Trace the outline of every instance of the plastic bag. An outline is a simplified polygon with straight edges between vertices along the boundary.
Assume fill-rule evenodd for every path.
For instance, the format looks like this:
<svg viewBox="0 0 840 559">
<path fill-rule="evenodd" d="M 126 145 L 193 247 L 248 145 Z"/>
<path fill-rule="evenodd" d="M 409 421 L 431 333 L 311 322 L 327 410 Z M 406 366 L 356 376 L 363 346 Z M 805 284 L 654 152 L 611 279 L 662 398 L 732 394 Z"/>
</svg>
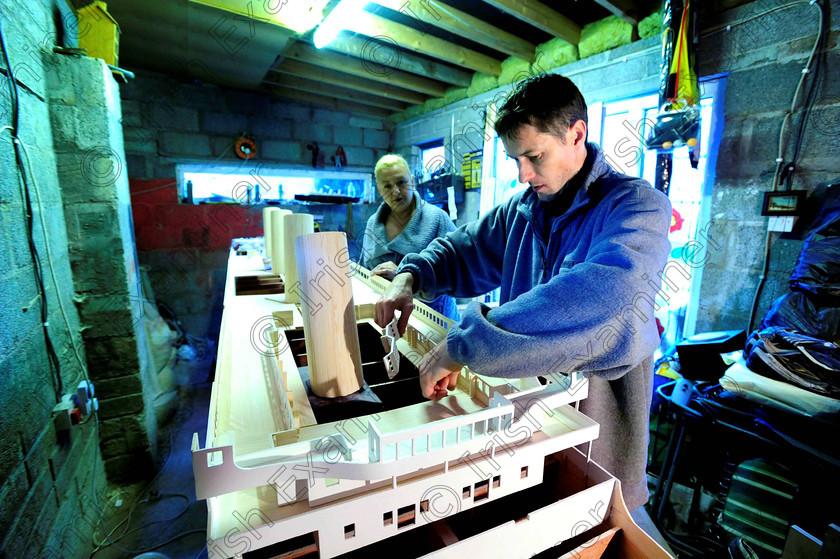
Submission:
<svg viewBox="0 0 840 559">
<path fill-rule="evenodd" d="M 840 202 L 836 202 L 832 207 L 823 208 L 823 218 L 809 235 L 797 260 L 790 278 L 790 286 L 792 290 L 807 293 L 818 298 L 821 304 L 840 307 Z"/>
<path fill-rule="evenodd" d="M 830 341 L 840 341 L 840 308 L 834 307 L 817 307 L 806 294 L 799 292 L 791 292 L 776 299 L 762 319 L 761 327 L 766 328 L 774 326 L 790 330 L 795 330 L 814 337 Z"/>
</svg>

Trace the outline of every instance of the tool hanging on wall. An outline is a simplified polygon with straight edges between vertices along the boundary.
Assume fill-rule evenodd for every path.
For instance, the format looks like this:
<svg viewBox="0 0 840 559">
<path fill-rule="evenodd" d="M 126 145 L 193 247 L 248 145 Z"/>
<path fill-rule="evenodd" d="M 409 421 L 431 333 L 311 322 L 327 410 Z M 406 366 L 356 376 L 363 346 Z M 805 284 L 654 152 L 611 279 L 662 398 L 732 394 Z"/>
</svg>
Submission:
<svg viewBox="0 0 840 559">
<path fill-rule="evenodd" d="M 306 146 L 308 150 L 312 151 L 312 157 L 311 161 L 312 167 L 319 168 L 323 168 L 325 163 L 325 157 L 326 155 L 324 151 L 320 149 L 317 142 L 313 142 L 313 143 Z"/>
<path fill-rule="evenodd" d="M 332 160 L 336 168 L 347 167 L 347 158 L 342 146 L 338 146 L 336 150 L 335 155 L 331 157 L 331 161 Z"/>
<path fill-rule="evenodd" d="M 235 145 L 234 150 L 238 157 L 246 160 L 256 157 L 257 149 L 255 142 L 249 138 L 243 137 L 238 140 Z"/>
<path fill-rule="evenodd" d="M 657 149 L 656 188 L 668 194 L 670 183 L 674 149 L 686 146 L 690 149 L 690 159 L 692 166 L 696 169 L 699 159 L 700 111 L 699 103 L 700 98 L 694 61 L 698 39 L 696 21 L 696 12 L 692 9 L 690 0 L 665 0 L 663 8 L 662 41 L 662 54 L 659 95 L 660 110 L 645 142 L 647 149 Z"/>
</svg>

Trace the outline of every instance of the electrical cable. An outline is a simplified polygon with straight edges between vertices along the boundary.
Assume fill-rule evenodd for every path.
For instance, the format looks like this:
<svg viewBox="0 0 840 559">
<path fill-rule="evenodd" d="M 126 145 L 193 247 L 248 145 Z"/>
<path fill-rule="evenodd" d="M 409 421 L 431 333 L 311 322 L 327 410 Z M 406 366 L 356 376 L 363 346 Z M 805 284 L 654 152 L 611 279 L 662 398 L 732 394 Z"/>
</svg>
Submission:
<svg viewBox="0 0 840 559">
<path fill-rule="evenodd" d="M 168 188 L 178 183 L 177 178 L 176 180 L 159 186 L 137 191 L 130 192 L 130 196 L 134 196 L 148 193 Z M 245 137 L 245 134 L 241 134 L 239 138 L 230 143 L 224 147 L 219 156 L 216 157 L 211 160 L 204 163 L 206 165 L 214 163 L 218 161 L 227 155 L 227 151 L 235 146 L 238 141 Z M 239 166 L 238 171 L 240 171 L 249 160 L 250 162 L 250 157 L 245 159 Z M 175 154 L 168 154 L 165 152 L 159 152 L 158 155 L 175 157 Z"/>
<path fill-rule="evenodd" d="M 31 173 L 32 165 L 27 148 L 22 140 L 18 139 L 19 144 L 23 151 L 29 171 L 32 176 L 33 191 L 35 192 L 42 231 L 45 241 L 45 246 L 48 266 L 55 290 L 59 308 L 65 323 L 73 350 L 74 354 L 85 377 L 89 381 L 87 374 L 86 365 L 81 357 L 61 296 L 60 290 L 55 272 L 46 224 L 43 216 L 44 212 L 41 202 L 40 193 L 35 175 Z"/>
<path fill-rule="evenodd" d="M 61 365 L 49 332 L 49 313 L 41 263 L 34 237 L 34 224 L 32 204 L 28 186 L 27 174 L 21 154 L 19 133 L 19 96 L 17 82 L 9 57 L 2 26 L 2 20 L 0 20 L 0 49 L 9 79 L 8 80 L 12 113 L 12 123 L 10 129 L 16 165 L 19 173 L 19 183 L 25 210 L 25 218 L 27 225 L 27 239 L 33 264 L 33 269 L 40 298 L 41 322 L 56 404 L 60 402 L 63 391 L 63 385 L 61 377 Z"/>
<path fill-rule="evenodd" d="M 177 515 L 165 520 L 149 522 L 129 530 L 131 516 L 139 503 L 149 502 L 149 499 L 140 500 L 154 484 L 166 468 L 172 455 L 175 431 L 170 428 L 169 435 L 169 450 L 158 472 L 143 488 L 134 499 L 126 517 L 105 534 L 105 542 L 99 542 L 96 537 L 96 527 L 93 534 L 93 542 L 96 547 L 91 553 L 90 557 L 107 547 L 112 546 L 126 554 L 138 554 L 148 552 L 173 542 L 187 535 L 200 532 L 207 533 L 204 529 L 189 530 L 181 533 L 166 541 L 141 550 L 126 549 L 115 542 L 130 534 L 152 525 L 172 521 L 184 515 L 189 509 L 190 499 L 187 495 L 172 493 L 161 493 L 157 497 L 179 497 L 187 500 L 188 506 Z M 116 537 L 112 537 L 117 530 L 124 525 L 124 532 Z"/>
<path fill-rule="evenodd" d="M 816 4 L 820 9 L 820 23 L 819 42 L 811 53 L 812 58 L 816 55 L 813 66 L 814 77 L 810 82 L 804 106 L 798 122 L 794 146 L 794 153 L 790 164 L 795 170 L 795 165 L 798 160 L 806 127 L 815 103 L 816 92 L 823 83 L 824 73 L 817 71 L 822 67 L 827 66 L 827 51 L 824 47 L 827 40 L 827 29 L 829 16 L 827 4 Z M 791 171 L 788 176 L 788 181 L 790 180 Z M 788 190 L 790 189 L 790 182 L 788 182 Z"/>
<path fill-rule="evenodd" d="M 798 108 L 798 102 L 803 85 L 808 76 L 813 75 L 809 85 L 809 92 L 806 96 L 806 100 L 811 97 L 814 89 L 813 85 L 817 82 L 818 66 L 814 64 L 815 56 L 823 43 L 826 32 L 825 23 L 824 7 L 820 0 L 809 2 L 802 1 L 797 4 L 817 5 L 819 12 L 819 25 L 816 39 L 796 87 L 789 111 L 785 114 L 780 131 L 777 158 L 777 167 L 774 177 L 773 190 L 777 190 L 780 175 L 785 166 L 783 159 L 787 147 L 784 141 L 788 124 Z M 802 132 L 804 132 L 804 123 L 808 121 L 806 113 L 810 113 L 810 108 L 806 103 L 800 116 L 802 123 Z M 797 138 L 800 143 L 802 138 Z"/>
<path fill-rule="evenodd" d="M 97 547 L 93 554 L 110 545 L 114 545 L 114 543 L 133 533 L 153 525 L 171 522 L 181 517 L 189 510 L 190 504 L 190 499 L 186 494 L 170 493 L 166 493 L 157 495 L 155 502 L 168 498 L 176 497 L 185 499 L 187 503 L 186 507 L 179 513 L 173 517 L 162 520 L 153 521 L 142 524 L 129 530 L 130 522 L 131 517 L 134 511 L 133 506 L 126 518 L 119 522 L 111 531 L 106 538 L 113 543 L 97 542 L 94 531 L 94 543 Z M 120 535 L 114 538 L 111 538 L 118 528 L 125 523 L 126 530 Z M 143 500 L 137 501 L 137 503 L 151 503 L 151 500 L 148 498 Z"/>
<path fill-rule="evenodd" d="M 133 191 L 129 194 L 132 196 L 152 192 L 170 187 L 177 184 L 177 180 L 159 186 L 143 190 L 137 191 Z"/>
<path fill-rule="evenodd" d="M 160 476 L 167 465 L 172 453 L 173 443 L 173 433 L 170 428 L 169 435 L 170 442 L 169 447 L 169 451 L 161 467 L 157 473 L 143 488 L 137 495 L 131 505 L 126 518 L 115 526 L 111 531 L 106 534 L 106 539 L 108 543 L 103 542 L 101 545 L 96 539 L 96 529 L 98 525 L 94 528 L 92 535 L 93 542 L 96 547 L 91 554 L 91 556 L 103 548 L 112 545 L 122 551 L 127 552 L 114 543 L 117 540 L 111 540 L 111 537 L 118 527 L 131 517 L 136 506 L 140 501 L 140 499 Z M 102 518 L 102 524 L 104 524 L 104 518 Z M 128 524 L 126 524 L 126 529 L 128 528 Z"/>
<path fill-rule="evenodd" d="M 20 176 L 21 193 L 25 203 L 28 239 L 35 267 L 36 277 L 41 301 L 42 321 L 49 359 L 55 375 L 54 384 L 56 402 L 60 401 L 63 391 L 60 364 L 48 330 L 48 314 L 46 294 L 43 278 L 43 270 L 34 241 L 34 224 L 32 204 L 27 177 L 31 175 L 46 252 L 47 262 L 59 307 L 68 333 L 75 358 L 78 362 L 85 380 L 91 385 L 86 365 L 82 358 L 62 300 L 49 242 L 49 235 L 37 181 L 32 170 L 32 164 L 27 147 L 17 134 L 19 123 L 19 100 L 14 72 L 10 63 L 0 20 L 0 46 L 9 77 L 12 107 L 12 125 L 0 128 L 0 133 L 8 129 L 12 138 L 16 161 Z M 95 525 L 93 537 L 95 543 L 95 528 L 104 523 L 104 517 L 98 505 L 98 496 L 96 492 L 96 463 L 98 454 L 96 445 L 94 448 L 92 475 L 92 490 L 95 510 L 98 512 L 99 522 Z M 162 522 L 169 522 L 183 515 L 189 508 L 189 497 L 182 494 L 163 494 L 169 496 L 187 499 L 188 504 L 186 508 L 173 518 L 148 523 L 123 533 L 117 540 L 140 529 Z M 131 553 L 141 553 L 155 549 L 192 533 L 205 532 L 205 530 L 193 530 L 179 534 L 164 542 L 140 551 L 120 550 Z M 98 445 L 99 429 L 98 411 L 94 409 L 81 424 L 88 423 L 92 417 L 95 421 L 95 440 Z M 161 469 L 149 483 L 143 492 L 159 477 L 171 454 L 172 443 L 170 430 L 170 451 Z M 132 511 L 142 493 L 140 493 L 128 515 L 129 520 Z M 107 540 L 114 533 L 108 533 Z"/>
<path fill-rule="evenodd" d="M 172 537 L 167 540 L 138 550 L 130 549 L 125 549 L 115 545 L 119 550 L 129 554 L 141 554 L 149 552 L 169 544 L 182 538 L 188 535 L 199 533 L 206 534 L 206 529 L 192 529 L 180 533 Z"/>
<path fill-rule="evenodd" d="M 752 326 L 754 322 L 760 296 L 761 292 L 769 270 L 770 251 L 771 245 L 771 231 L 768 229 L 765 233 L 765 244 L 762 271 L 759 277 L 759 282 L 753 300 L 748 325 L 747 332 L 751 333 L 753 330 Z"/>
<path fill-rule="evenodd" d="M 48 263 L 56 292 L 57 298 L 75 356 L 78 361 L 85 379 L 90 384 L 87 367 L 81 356 L 62 302 L 49 246 L 49 236 L 44 219 L 39 190 L 32 169 L 31 160 L 24 142 L 18 137 L 19 119 L 19 99 L 16 80 L 13 69 L 10 63 L 0 20 L 0 47 L 9 78 L 12 108 L 12 126 L 4 126 L 2 130 L 10 129 L 12 138 L 16 163 L 19 171 L 22 195 L 25 201 L 28 241 L 35 266 L 36 280 L 40 293 L 42 323 L 48 356 L 54 376 L 53 380 L 56 402 L 60 402 L 63 391 L 60 362 L 54 348 L 48 329 L 48 314 L 46 292 L 43 280 L 43 271 L 34 241 L 34 225 L 32 204 L 28 186 L 27 174 L 31 175 L 38 204 L 39 216 L 45 243 Z M 93 479 L 91 487 L 95 509 L 98 513 L 100 523 L 105 522 L 98 504 L 98 496 L 96 492 L 96 462 L 99 454 L 94 446 L 92 473 Z M 98 445 L 99 437 L 98 410 L 94 409 L 87 419 L 81 423 L 88 423 L 93 416 L 95 423 L 95 440 Z"/>
<path fill-rule="evenodd" d="M 727 24 L 723 24 L 710 28 L 700 35 L 701 38 L 709 36 L 725 30 L 729 30 L 733 27 L 749 22 L 774 12 L 790 8 L 802 4 L 812 4 L 814 0 L 799 0 L 775 7 L 743 19 Z"/>
<path fill-rule="evenodd" d="M 789 169 L 785 174 L 786 182 L 789 188 L 810 111 L 812 106 L 817 84 L 820 78 L 820 65 L 815 63 L 816 56 L 824 43 L 826 32 L 826 8 L 821 0 L 802 0 L 777 7 L 720 28 L 729 29 L 734 25 L 738 25 L 779 10 L 803 4 L 816 6 L 819 11 L 819 25 L 816 39 L 803 69 L 793 96 L 790 109 L 784 115 L 779 135 L 776 163 L 772 186 L 772 191 L 776 191 L 779 185 L 780 178 L 784 169 Z M 794 159 L 786 165 L 783 160 L 786 149 L 785 140 L 788 124 L 798 108 L 798 102 L 803 85 L 808 76 L 811 76 L 805 103 L 800 114 L 799 124 L 797 128 L 794 151 Z M 752 331 L 761 292 L 766 281 L 769 265 L 771 245 L 771 232 L 768 227 L 765 237 L 762 271 L 754 296 L 747 328 L 748 333 Z"/>
</svg>

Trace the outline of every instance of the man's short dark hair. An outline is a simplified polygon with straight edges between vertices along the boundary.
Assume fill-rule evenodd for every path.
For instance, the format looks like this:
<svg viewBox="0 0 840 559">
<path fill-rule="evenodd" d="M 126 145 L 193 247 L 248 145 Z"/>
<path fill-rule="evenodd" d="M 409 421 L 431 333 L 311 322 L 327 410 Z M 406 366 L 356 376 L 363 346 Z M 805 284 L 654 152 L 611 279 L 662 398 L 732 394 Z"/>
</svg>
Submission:
<svg viewBox="0 0 840 559">
<path fill-rule="evenodd" d="M 570 126 L 580 119 L 588 125 L 586 104 L 581 93 L 571 80 L 558 74 L 542 74 L 526 79 L 518 84 L 498 112 L 494 125 L 495 130 L 500 137 L 515 137 L 522 126 L 532 124 L 539 132 L 552 134 L 563 138 Z"/>
</svg>

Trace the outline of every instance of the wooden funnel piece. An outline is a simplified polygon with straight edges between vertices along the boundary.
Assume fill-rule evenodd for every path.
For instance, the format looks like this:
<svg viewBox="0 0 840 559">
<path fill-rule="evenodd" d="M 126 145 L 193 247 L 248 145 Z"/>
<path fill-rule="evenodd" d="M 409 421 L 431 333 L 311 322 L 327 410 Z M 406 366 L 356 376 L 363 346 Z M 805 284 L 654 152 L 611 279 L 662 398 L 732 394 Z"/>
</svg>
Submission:
<svg viewBox="0 0 840 559">
<path fill-rule="evenodd" d="M 280 210 L 277 208 L 267 208 L 262 209 L 265 248 L 264 257 L 268 258 L 272 258 L 272 219 L 271 214 Z"/>
<path fill-rule="evenodd" d="M 312 234 L 314 230 L 314 220 L 312 214 L 295 214 L 291 213 L 282 216 L 282 255 L 285 290 L 285 301 L 291 303 L 300 303 L 300 294 L 303 289 L 301 281 L 298 285 L 298 277 L 295 246 L 295 238 L 301 235 Z"/>
<path fill-rule="evenodd" d="M 271 245 L 272 251 L 270 255 L 272 262 L 272 274 L 280 276 L 283 272 L 283 265 L 284 261 L 283 252 L 283 216 L 293 213 L 289 210 L 273 208 L 271 215 L 272 222 L 271 227 L 272 241 Z"/>
<path fill-rule="evenodd" d="M 312 392 L 321 398 L 332 398 L 349 395 L 363 388 L 363 380 L 359 341 L 350 275 L 350 260 L 346 257 L 348 249 L 346 234 L 339 232 L 325 232 L 299 236 L 295 239 L 298 276 L 301 284 L 301 313 L 303 318 L 307 357 Z"/>
</svg>

